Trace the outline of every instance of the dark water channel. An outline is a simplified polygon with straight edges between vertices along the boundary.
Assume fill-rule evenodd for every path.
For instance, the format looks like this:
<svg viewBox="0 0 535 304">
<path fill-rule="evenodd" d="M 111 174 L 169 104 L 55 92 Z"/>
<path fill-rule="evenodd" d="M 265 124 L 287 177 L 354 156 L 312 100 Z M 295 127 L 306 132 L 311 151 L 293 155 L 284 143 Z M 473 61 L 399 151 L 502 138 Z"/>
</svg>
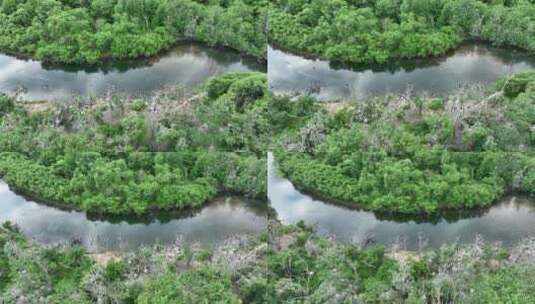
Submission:
<svg viewBox="0 0 535 304">
<path fill-rule="evenodd" d="M 199 243 L 203 246 L 213 246 L 221 243 L 232 236 L 243 235 L 254 235 L 260 233 L 267 226 L 267 206 L 266 202 L 251 201 L 237 197 L 222 197 L 208 204 L 199 210 L 176 214 L 168 213 L 156 216 L 148 216 L 143 218 L 129 217 L 92 217 L 83 212 L 61 210 L 56 208 L 34 202 L 12 192 L 6 183 L 0 181 L 0 223 L 7 221 L 17 224 L 21 228 L 25 235 L 42 243 L 62 243 L 75 241 L 80 242 L 91 252 L 120 251 L 134 249 L 141 245 L 150 245 L 158 243 L 166 244 L 173 243 L 178 240 L 188 243 Z"/>
<path fill-rule="evenodd" d="M 74 95 L 95 96 L 100 96 L 112 91 L 121 92 L 140 97 L 147 96 L 164 86 L 177 85 L 187 88 L 192 88 L 205 82 L 209 77 L 229 72 L 265 71 L 265 64 L 258 63 L 255 59 L 242 56 L 231 50 L 210 48 L 197 44 L 191 43 L 177 46 L 160 56 L 151 59 L 119 62 L 111 62 L 94 66 L 79 66 L 47 65 L 38 61 L 21 59 L 11 56 L 0 54 L 0 92 L 11 94 L 19 91 L 21 97 L 27 100 L 64 100 Z"/>
<path fill-rule="evenodd" d="M 328 61 L 316 59 L 309 59 L 271 47 L 268 50 L 268 65 L 269 81 L 271 89 L 278 94 L 307 93 L 325 101 L 342 100 L 361 100 L 370 96 L 404 92 L 410 88 L 414 92 L 426 92 L 436 95 L 446 95 L 461 85 L 482 84 L 488 84 L 493 82 L 501 76 L 535 68 L 535 55 L 521 52 L 511 49 L 502 49 L 479 43 L 467 43 L 453 52 L 441 57 L 422 60 L 413 60 L 385 66 L 351 66 L 336 64 Z"/>
<path fill-rule="evenodd" d="M 275 210 L 279 220 L 286 224 L 295 223 L 301 220 L 308 224 L 315 226 L 319 233 L 326 235 L 332 235 L 342 242 L 358 242 L 369 239 L 388 246 L 395 243 L 407 249 L 418 249 L 419 239 L 424 240 L 428 247 L 438 247 L 444 243 L 458 241 L 463 243 L 473 241 L 477 234 L 481 235 L 487 242 L 501 242 L 507 246 L 512 245 L 523 238 L 535 235 L 535 201 L 526 197 L 509 196 L 489 209 L 477 211 L 443 215 L 431 218 L 419 216 L 412 217 L 374 214 L 373 212 L 350 209 L 316 199 L 297 190 L 289 180 L 279 175 L 276 169 L 276 163 L 272 155 L 268 156 L 268 195 L 271 207 Z"/>
</svg>

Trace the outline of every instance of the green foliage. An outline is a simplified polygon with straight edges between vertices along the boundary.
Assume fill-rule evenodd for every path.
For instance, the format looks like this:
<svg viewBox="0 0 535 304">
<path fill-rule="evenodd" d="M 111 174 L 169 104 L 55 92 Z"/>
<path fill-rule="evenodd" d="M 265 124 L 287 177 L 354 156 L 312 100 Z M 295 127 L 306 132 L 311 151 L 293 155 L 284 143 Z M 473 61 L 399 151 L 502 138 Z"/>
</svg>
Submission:
<svg viewBox="0 0 535 304">
<path fill-rule="evenodd" d="M 480 241 L 465 245 L 448 244 L 438 249 L 433 249 L 416 252 L 404 252 L 388 251 L 383 248 L 374 246 L 364 247 L 353 244 L 340 244 L 317 236 L 308 228 L 299 224 L 295 226 L 275 226 L 271 231 L 271 251 L 267 258 L 267 272 L 270 279 L 270 303 L 456 303 L 521 303 L 530 302 L 535 293 L 533 282 L 535 275 L 535 269 L 529 255 L 533 252 L 535 243 L 530 238 L 512 249 L 486 244 Z"/>
<path fill-rule="evenodd" d="M 106 266 L 104 269 L 104 278 L 108 281 L 110 282 L 118 280 L 123 279 L 125 274 L 127 270 L 127 265 L 122 261 L 110 261 Z"/>
<path fill-rule="evenodd" d="M 521 268 L 513 266 L 501 269 L 496 272 L 481 274 L 475 281 L 472 288 L 474 292 L 473 299 L 473 303 L 527 303 L 535 301 L 535 295 L 534 280 L 533 275 L 535 271 L 531 268 Z"/>
<path fill-rule="evenodd" d="M 443 100 L 439 98 L 434 98 L 436 99 L 432 99 L 429 104 L 429 109 L 435 111 L 439 110 L 444 108 L 444 102 Z"/>
<path fill-rule="evenodd" d="M 243 109 L 258 99 L 262 98 L 265 94 L 267 86 L 265 76 L 257 73 L 256 77 L 250 77 L 241 79 L 233 83 L 229 88 L 228 92 L 234 102 L 235 109 L 239 112 L 243 112 Z"/>
<path fill-rule="evenodd" d="M 261 263 L 250 262 L 245 265 L 231 268 L 223 261 L 216 262 L 205 259 L 198 259 L 193 266 L 183 261 L 182 254 L 185 249 L 181 246 L 168 246 L 163 252 L 161 247 L 145 248 L 126 253 L 114 253 L 112 261 L 96 263 L 92 260 L 92 256 L 79 247 L 68 245 L 41 245 L 26 239 L 16 227 L 7 223 L 0 226 L 0 296 L 2 303 L 17 303 L 24 301 L 31 303 L 219 303 L 242 303 L 241 288 L 246 288 L 250 295 L 260 295 L 253 302 L 261 298 L 261 294 L 254 285 L 248 285 L 240 281 L 249 279 L 245 269 L 257 272 L 264 270 Z M 259 248 L 253 240 L 242 240 L 242 244 L 231 244 L 232 253 L 238 259 L 247 256 Z M 197 247 L 191 248 L 193 256 L 213 255 Z M 235 270 L 236 277 L 232 275 Z"/>
<path fill-rule="evenodd" d="M 147 106 L 147 104 L 142 100 L 134 100 L 132 103 L 132 107 L 131 105 L 132 110 L 139 112 L 145 110 Z"/>
<path fill-rule="evenodd" d="M 223 75 L 219 77 L 215 77 L 209 80 L 206 85 L 206 91 L 209 97 L 213 99 L 217 98 L 223 95 L 227 92 L 229 88 L 236 80 L 240 78 L 242 74 L 236 73 L 229 74 Z"/>
<path fill-rule="evenodd" d="M 3 118 L 3 116 L 10 112 L 15 108 L 15 104 L 12 98 L 11 98 L 7 96 L 3 95 L 1 96 L 0 97 L 0 123 Z"/>
<path fill-rule="evenodd" d="M 507 193 L 518 192 L 533 195 L 534 146 L 532 127 L 535 122 L 535 110 L 533 86 L 535 82 L 534 73 L 522 73 L 499 80 L 487 94 L 477 90 L 464 92 L 444 99 L 413 97 L 405 100 L 397 96 L 378 97 L 364 102 L 356 102 L 335 113 L 329 113 L 319 109 L 302 120 L 299 127 L 283 131 L 278 137 L 276 155 L 279 168 L 298 187 L 325 197 L 373 210 L 392 211 L 407 213 L 433 213 L 443 210 L 487 207 Z M 462 112 L 457 109 L 459 105 L 467 109 L 480 109 Z"/>
<path fill-rule="evenodd" d="M 265 152 L 270 139 L 269 99 L 265 75 L 257 73 L 228 74 L 211 80 L 206 87 L 209 93 L 217 83 L 225 82 L 227 86 L 219 95 L 207 94 L 201 89 L 198 95 L 186 99 L 172 89 L 163 93 L 157 102 L 149 107 L 147 101 L 114 96 L 108 100 L 79 100 L 68 104 L 46 103 L 35 112 L 32 105 L 4 96 L 0 97 L 2 116 L 0 123 L 0 177 L 15 189 L 43 201 L 96 213 L 139 214 L 157 210 L 175 210 L 198 207 L 221 193 L 233 193 L 264 199 L 267 191 Z M 156 112 L 164 115 L 152 115 Z"/>
<path fill-rule="evenodd" d="M 377 301 L 390 286 L 393 274 L 397 268 L 396 263 L 385 256 L 385 248 L 377 247 L 362 249 L 355 245 L 335 245 L 317 237 L 313 231 L 307 228 L 296 226 L 283 233 L 275 239 L 272 252 L 267 258 L 267 268 L 273 287 L 271 296 L 276 303 L 290 303 L 297 298 L 306 298 L 320 303 L 329 300 L 341 303 L 351 302 L 361 297 L 367 301 L 372 302 Z"/>
<path fill-rule="evenodd" d="M 515 98 L 522 93 L 533 91 L 535 87 L 533 84 L 533 80 L 535 76 L 534 72 L 527 72 L 525 73 L 521 73 L 517 74 L 513 77 L 504 79 L 499 81 L 498 85 L 503 85 L 503 89 L 505 94 L 508 98 Z"/>
<path fill-rule="evenodd" d="M 0 297 L 7 303 L 16 303 L 18 299 L 22 298 L 29 302 L 38 302 L 48 298 L 50 303 L 59 303 L 69 299 L 78 303 L 89 303 L 89 299 L 79 287 L 79 283 L 87 271 L 92 267 L 92 263 L 84 249 L 79 247 L 65 248 L 61 247 L 37 248 L 30 241 L 26 241 L 22 235 L 17 229 L 7 223 L 0 226 L 0 254 L 3 266 L 0 271 L 2 280 L 0 286 Z M 10 278 L 6 283 L 5 277 Z"/>
<path fill-rule="evenodd" d="M 16 227 L 6 223 L 0 227 L 0 298 L 6 303 L 25 301 L 33 303 L 279 303 L 438 303 L 442 301 L 453 303 L 532 303 L 535 296 L 534 284 L 535 272 L 532 257 L 535 250 L 535 241 L 528 238 L 512 248 L 505 248 L 498 245 L 488 245 L 479 240 L 466 245 L 449 244 L 437 249 L 427 249 L 417 252 L 395 251 L 377 246 L 363 246 L 355 244 L 340 244 L 320 236 L 312 229 L 302 223 L 292 226 L 273 225 L 269 231 L 269 245 L 262 237 L 233 241 L 209 251 L 196 246 L 169 245 L 165 247 L 141 248 L 132 252 L 114 254 L 113 261 L 93 263 L 92 256 L 79 247 L 70 245 L 41 245 L 26 239 Z"/>
<path fill-rule="evenodd" d="M 425 261 L 419 260 L 420 261 L 415 261 L 411 263 L 410 268 L 410 274 L 413 280 L 419 280 L 428 278 L 432 275 L 431 270 L 429 266 Z"/>
<path fill-rule="evenodd" d="M 121 157 L 106 157 L 99 154 L 93 154 L 89 155 L 81 152 L 64 156 L 56 155 L 56 161 L 49 165 L 44 164 L 35 159 L 29 159 L 20 153 L 9 152 L 0 154 L 0 175 L 9 184 L 18 190 L 48 202 L 58 203 L 96 213 L 143 213 L 153 209 L 167 210 L 197 207 L 214 196 L 218 191 L 218 181 L 206 176 L 191 176 L 187 178 L 183 175 L 180 169 L 172 169 L 168 163 L 158 164 L 159 154 L 152 154 L 148 156 L 153 159 L 154 165 L 144 170 L 138 170 L 128 165 L 125 159 Z M 71 176 L 65 177 L 61 175 L 66 162 L 74 156 L 87 160 L 91 158 L 90 162 L 77 162 L 70 164 Z M 196 155 L 190 152 L 193 157 L 201 157 L 201 153 Z"/>
<path fill-rule="evenodd" d="M 171 273 L 167 273 L 156 280 L 149 281 L 144 290 L 138 297 L 137 302 L 141 304 L 158 303 L 228 303 L 228 304 L 241 302 L 237 296 L 231 291 L 231 281 L 229 273 L 212 267 L 205 267 L 179 274 Z"/>
<path fill-rule="evenodd" d="M 467 39 L 478 39 L 487 41 L 493 44 L 519 47 L 528 50 L 535 50 L 535 7 L 532 2 L 522 1 L 515 1 L 505 6 L 498 1 L 462 0 L 399 0 L 359 1 L 341 0 L 339 1 L 275 1 L 270 11 L 269 38 L 275 45 L 333 60 L 361 64 L 384 63 L 388 61 L 441 55 L 454 48 Z"/>
<path fill-rule="evenodd" d="M 107 59 L 123 59 L 152 56 L 170 47 L 173 43 L 183 40 L 194 40 L 213 45 L 229 47 L 261 59 L 265 58 L 265 35 L 263 29 L 265 25 L 266 4 L 247 3 L 239 0 L 205 3 L 192 0 L 157 0 L 73 1 L 64 1 L 50 0 L 44 1 L 27 0 L 23 1 L 3 1 L 0 7 L 0 48 L 6 51 L 29 56 L 48 62 L 75 63 L 87 63 L 91 64 Z"/>
</svg>

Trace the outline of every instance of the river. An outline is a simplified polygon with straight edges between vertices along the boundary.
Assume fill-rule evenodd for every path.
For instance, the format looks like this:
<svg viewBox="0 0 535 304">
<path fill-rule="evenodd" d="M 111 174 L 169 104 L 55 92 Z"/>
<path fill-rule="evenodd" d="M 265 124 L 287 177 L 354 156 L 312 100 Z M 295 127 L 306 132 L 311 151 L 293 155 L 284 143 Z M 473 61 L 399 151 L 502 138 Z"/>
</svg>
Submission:
<svg viewBox="0 0 535 304">
<path fill-rule="evenodd" d="M 269 153 L 268 160 L 268 196 L 271 206 L 276 212 L 278 219 L 287 224 L 295 223 L 302 220 L 306 223 L 314 226 L 320 234 L 333 236 L 340 242 L 360 242 L 371 239 L 375 242 L 389 246 L 395 244 L 405 249 L 414 250 L 424 244 L 433 248 L 439 247 L 443 244 L 456 241 L 464 243 L 473 241 L 478 233 L 485 240 L 491 242 L 500 242 L 509 247 L 522 239 L 535 234 L 535 201 L 527 197 L 517 196 L 507 197 L 489 209 L 467 212 L 451 213 L 432 217 L 383 215 L 368 211 L 346 208 L 314 198 L 297 190 L 289 180 L 283 177 L 278 173 L 273 155 Z"/>
<path fill-rule="evenodd" d="M 131 96 L 140 97 L 150 96 L 155 91 L 169 85 L 179 85 L 189 90 L 205 82 L 209 77 L 229 72 L 265 71 L 265 65 L 257 62 L 254 58 L 244 57 L 231 50 L 210 48 L 194 43 L 190 43 L 177 46 L 159 56 L 149 59 L 105 63 L 93 66 L 55 65 L 47 65 L 38 61 L 21 59 L 8 55 L 0 54 L 0 92 L 10 94 L 18 92 L 21 98 L 28 100 L 64 100 L 76 96 L 101 96 L 111 91 L 125 93 Z"/>
<path fill-rule="evenodd" d="M 301 93 L 310 94 L 323 101 L 356 100 L 361 100 L 371 96 L 405 92 L 409 89 L 416 93 L 427 92 L 434 95 L 445 95 L 462 85 L 481 84 L 485 85 L 493 82 L 501 76 L 535 68 L 535 56 L 511 49 L 502 49 L 479 43 L 468 43 L 441 57 L 407 61 L 387 66 L 352 66 L 335 64 L 324 60 L 304 58 L 272 47 L 268 47 L 268 70 L 270 89 L 277 94 L 286 94 Z"/>
<path fill-rule="evenodd" d="M 221 197 L 195 211 L 176 213 L 169 212 L 159 215 L 150 215 L 143 217 L 99 217 L 91 216 L 83 212 L 64 210 L 37 203 L 11 191 L 7 184 L 0 181 L 0 223 L 8 221 L 17 224 L 25 235 L 39 242 L 46 244 L 52 244 L 76 242 L 86 247 L 90 252 L 125 251 L 134 249 L 142 245 L 167 244 L 173 243 L 178 240 L 188 243 L 199 243 L 203 246 L 212 246 L 220 244 L 232 236 L 255 235 L 263 231 L 267 225 L 267 203 L 259 201 L 253 201 L 238 197 Z"/>
</svg>

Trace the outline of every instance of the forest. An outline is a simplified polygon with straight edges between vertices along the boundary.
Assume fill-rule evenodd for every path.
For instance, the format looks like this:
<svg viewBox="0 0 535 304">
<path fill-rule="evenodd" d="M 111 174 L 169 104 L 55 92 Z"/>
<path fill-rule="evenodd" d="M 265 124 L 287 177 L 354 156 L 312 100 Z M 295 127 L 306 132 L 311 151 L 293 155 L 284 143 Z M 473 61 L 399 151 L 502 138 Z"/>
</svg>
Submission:
<svg viewBox="0 0 535 304">
<path fill-rule="evenodd" d="M 532 257 L 535 253 L 535 240 L 526 238 L 513 248 L 505 248 L 495 244 L 489 244 L 478 238 L 466 245 L 450 244 L 437 249 L 427 249 L 423 243 L 419 251 L 407 252 L 398 246 L 386 247 L 367 243 L 341 244 L 316 234 L 313 229 L 302 224 L 287 226 L 274 223 L 269 231 L 255 238 L 230 238 L 225 244 L 213 249 L 180 243 L 164 246 L 145 247 L 132 252 L 115 255 L 105 260 L 75 244 L 42 245 L 25 238 L 16 226 L 6 223 L 0 229 L 0 297 L 10 303 L 22 300 L 31 303 L 172 303 L 417 303 L 529 303 L 535 301 L 535 291 L 531 275 L 535 270 Z"/>
<path fill-rule="evenodd" d="M 530 234 L 535 193 L 535 71 L 509 74 L 488 85 L 466 85 L 483 74 L 488 78 L 535 66 L 535 61 L 523 59 L 535 51 L 535 0 L 0 0 L 0 54 L 0 92 L 0 109 L 0 304 L 67 303 L 93 304 L 242 303 L 425 303 L 535 303 L 535 236 Z M 425 93 L 420 87 L 412 92 L 406 73 L 441 67 L 441 60 L 425 60 L 473 42 L 510 48 L 511 53 L 503 57 L 485 54 L 490 69 L 471 69 L 461 58 L 442 71 L 427 71 L 418 77 L 441 86 L 449 76 L 462 70 L 464 81 L 447 93 Z M 178 64 L 149 69 L 153 60 L 144 60 L 191 41 L 215 48 L 230 48 L 252 59 L 214 49 L 212 54 L 192 48 L 181 53 Z M 320 100 L 320 96 L 362 92 L 366 82 L 390 89 L 402 81 L 408 91 L 370 97 L 364 100 Z M 301 82 L 312 87 L 278 95 L 270 91 L 269 73 L 283 75 L 282 81 L 311 75 Z M 267 44 L 301 56 L 282 56 L 275 66 L 288 65 L 281 71 L 256 67 L 269 61 Z M 80 88 L 109 87 L 109 92 L 95 96 L 73 96 Z M 28 100 L 43 95 L 72 90 L 64 100 Z M 338 69 L 346 64 L 381 65 L 371 71 Z M 156 92 L 143 86 L 145 80 L 158 83 Z M 117 82 L 112 76 L 137 71 Z M 267 69 L 269 74 L 253 72 L 222 72 Z M 208 75 L 215 75 L 196 87 L 190 86 Z M 152 91 L 151 96 L 134 97 L 137 92 Z M 328 63 L 303 57 L 331 59 Z"/>
<path fill-rule="evenodd" d="M 301 121 L 278 135 L 274 145 L 279 170 L 289 178 L 296 186 L 319 196 L 366 209 L 410 214 L 487 207 L 508 193 L 535 194 L 535 140 L 532 129 L 535 122 L 535 73 L 529 72 L 506 77 L 487 88 L 479 86 L 461 88 L 449 96 L 440 98 L 423 95 L 389 95 L 373 98 L 364 102 L 349 102 L 331 110 L 326 106 L 312 106 Z M 301 97 L 302 101 L 317 104 L 311 97 Z"/>
<path fill-rule="evenodd" d="M 535 1 L 531 0 L 349 0 L 320 1 L 308 0 L 274 0 L 269 14 L 269 40 L 274 46 L 296 52 L 342 62 L 357 64 L 381 64 L 403 59 L 422 58 L 444 54 L 468 40 L 481 40 L 499 46 L 520 48 L 529 51 L 535 51 Z"/>
<path fill-rule="evenodd" d="M 213 78 L 191 95 L 177 87 L 165 88 L 148 99 L 134 99 L 124 95 L 111 95 L 101 98 L 79 97 L 67 102 L 27 102 L 3 95 L 0 100 L 0 177 L 17 191 L 43 201 L 98 213 L 124 214 L 197 207 L 220 193 L 235 193 L 265 200 L 267 188 L 265 148 L 269 142 L 270 119 L 268 113 L 269 96 L 267 92 L 265 73 L 237 73 Z"/>
<path fill-rule="evenodd" d="M 31 57 L 45 62 L 75 64 L 93 64 L 109 59 L 119 60 L 153 56 L 181 41 L 197 41 L 212 46 L 228 47 L 262 60 L 266 59 L 266 41 L 267 1 L 239 0 L 204 1 L 200 0 L 24 0 L 0 0 L 0 50 L 24 57 Z"/>
</svg>

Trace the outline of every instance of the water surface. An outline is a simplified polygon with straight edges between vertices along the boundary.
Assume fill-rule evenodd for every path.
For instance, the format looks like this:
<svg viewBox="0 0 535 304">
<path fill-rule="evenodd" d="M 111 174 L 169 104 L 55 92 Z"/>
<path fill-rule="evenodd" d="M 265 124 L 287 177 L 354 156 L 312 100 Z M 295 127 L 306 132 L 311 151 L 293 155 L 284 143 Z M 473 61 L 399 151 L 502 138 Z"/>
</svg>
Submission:
<svg viewBox="0 0 535 304">
<path fill-rule="evenodd" d="M 128 217 L 119 217 L 97 218 L 89 216 L 83 212 L 61 210 L 56 208 L 36 203 L 12 192 L 6 183 L 0 181 L 0 223 L 10 221 L 18 225 L 27 236 L 45 244 L 58 243 L 81 242 L 90 252 L 122 251 L 136 248 L 141 245 L 163 244 L 174 243 L 177 239 L 189 243 L 200 243 L 204 246 L 211 246 L 219 244 L 229 237 L 237 235 L 255 235 L 264 230 L 267 224 L 267 206 L 266 202 L 251 201 L 237 197 L 223 197 L 218 199 L 197 211 L 176 214 L 168 213 L 164 215 L 140 218 Z"/>
<path fill-rule="evenodd" d="M 164 86 L 171 85 L 179 85 L 187 88 L 191 88 L 203 83 L 212 76 L 229 72 L 264 71 L 266 67 L 252 58 L 242 56 L 232 50 L 211 48 L 196 44 L 184 44 L 176 47 L 158 57 L 145 60 L 134 60 L 122 62 L 111 62 L 94 66 L 82 66 L 50 65 L 44 64 L 38 61 L 21 59 L 11 56 L 0 54 L 0 92 L 12 94 L 16 92 L 21 92 L 20 96 L 27 100 L 61 100 L 66 99 L 73 95 L 100 96 L 111 91 L 125 92 L 133 96 L 147 96 Z"/>
<path fill-rule="evenodd" d="M 422 60 L 413 60 L 387 66 L 350 66 L 338 65 L 325 60 L 309 59 L 270 47 L 268 49 L 268 71 L 270 87 L 275 93 L 308 93 L 322 100 L 360 100 L 370 96 L 404 92 L 411 88 L 413 92 L 428 92 L 434 95 L 446 95 L 462 85 L 491 83 L 501 76 L 535 68 L 535 55 L 531 55 L 511 49 L 502 49 L 478 43 L 469 43 L 446 55 L 441 57 Z"/>
<path fill-rule="evenodd" d="M 379 215 L 372 212 L 345 208 L 319 200 L 298 191 L 290 181 L 278 174 L 273 156 L 269 154 L 268 159 L 268 196 L 272 207 L 281 221 L 286 224 L 295 223 L 301 220 L 310 225 L 314 225 L 321 235 L 332 235 L 341 242 L 359 242 L 370 239 L 374 241 L 388 246 L 395 243 L 407 249 L 418 249 L 419 240 L 425 240 L 428 247 L 438 247 L 442 244 L 457 241 L 464 243 L 473 241 L 477 234 L 481 235 L 487 242 L 501 242 L 505 245 L 509 246 L 526 237 L 535 235 L 535 201 L 531 200 L 526 197 L 509 197 L 489 209 L 480 211 L 451 214 L 429 218 L 418 216 L 405 216 L 399 217 L 388 215 Z"/>
</svg>

